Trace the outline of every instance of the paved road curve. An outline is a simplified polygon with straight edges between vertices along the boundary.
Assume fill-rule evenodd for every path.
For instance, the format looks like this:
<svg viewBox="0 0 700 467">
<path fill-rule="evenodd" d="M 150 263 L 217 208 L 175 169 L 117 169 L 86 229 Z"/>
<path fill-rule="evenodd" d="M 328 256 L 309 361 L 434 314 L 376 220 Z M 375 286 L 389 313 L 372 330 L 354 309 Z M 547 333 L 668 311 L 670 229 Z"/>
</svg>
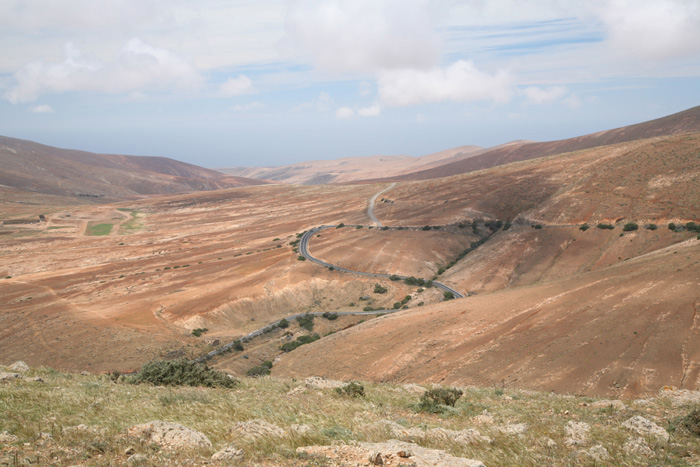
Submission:
<svg viewBox="0 0 700 467">
<path fill-rule="evenodd" d="M 393 275 L 373 273 L 351 270 L 335 265 L 329 263 L 315 257 L 309 252 L 309 243 L 311 238 L 318 232 L 324 229 L 333 228 L 338 228 L 335 226 L 320 226 L 307 231 L 301 238 L 299 246 L 299 253 L 308 260 L 315 263 L 341 272 L 365 276 L 371 277 L 386 278 L 397 277 L 403 280 L 409 277 L 407 276 Z M 440 289 L 446 292 L 451 292 L 455 298 L 463 298 L 464 295 L 449 287 L 437 281 L 433 281 L 433 284 Z"/>
<path fill-rule="evenodd" d="M 379 227 L 383 227 L 383 224 L 378 220 L 374 214 L 374 209 L 377 198 L 383 193 L 389 190 L 395 186 L 397 182 L 395 182 L 383 190 L 374 195 L 370 200 L 368 208 L 367 213 L 372 222 L 373 222 Z"/>
</svg>

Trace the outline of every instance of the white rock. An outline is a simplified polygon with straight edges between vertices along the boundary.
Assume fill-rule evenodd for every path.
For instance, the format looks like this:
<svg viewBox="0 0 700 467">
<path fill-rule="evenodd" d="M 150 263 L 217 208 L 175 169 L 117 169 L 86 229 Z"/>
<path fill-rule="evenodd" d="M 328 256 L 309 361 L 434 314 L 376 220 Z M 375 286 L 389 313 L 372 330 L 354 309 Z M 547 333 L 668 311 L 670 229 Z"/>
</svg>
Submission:
<svg viewBox="0 0 700 467">
<path fill-rule="evenodd" d="M 29 366 L 24 362 L 22 361 L 17 361 L 8 367 L 8 369 L 15 372 L 22 373 L 26 372 L 30 370 Z"/>
<path fill-rule="evenodd" d="M 4 444 L 8 444 L 17 443 L 20 439 L 16 436 L 11 434 L 7 431 L 3 431 L 0 435 L 0 445 Z"/>
<path fill-rule="evenodd" d="M 232 445 L 230 445 L 217 452 L 212 456 L 211 460 L 216 462 L 229 461 L 239 461 L 243 458 L 244 452 L 243 450 L 239 449 Z"/>
<path fill-rule="evenodd" d="M 642 456 L 646 457 L 654 454 L 644 439 L 639 437 L 629 439 L 624 445 L 623 449 L 627 454 L 632 455 Z"/>
<path fill-rule="evenodd" d="M 604 409 L 612 407 L 615 410 L 622 410 L 626 408 L 626 406 L 623 401 L 617 400 L 598 400 L 590 404 L 591 409 L 592 408 Z"/>
<path fill-rule="evenodd" d="M 163 447 L 171 449 L 185 449 L 208 448 L 212 446 L 211 442 L 203 433 L 189 428 L 177 423 L 167 422 L 159 420 L 155 420 L 144 424 L 131 426 L 128 430 L 128 435 L 132 436 L 153 442 Z"/>
<path fill-rule="evenodd" d="M 623 422 L 622 426 L 636 432 L 640 435 L 645 436 L 653 436 L 667 442 L 670 436 L 667 431 L 658 425 L 643 417 L 639 416 L 635 416 L 624 422 Z"/>
<path fill-rule="evenodd" d="M 16 379 L 21 378 L 21 375 L 18 373 L 16 373 L 0 372 L 0 382 L 2 382 L 11 381 Z"/>
<path fill-rule="evenodd" d="M 693 391 L 685 389 L 680 389 L 673 387 L 665 387 L 660 390 L 659 395 L 660 397 L 669 399 L 674 407 L 689 405 L 694 405 L 700 403 L 700 391 Z"/>
<path fill-rule="evenodd" d="M 415 467 L 485 467 L 481 461 L 453 456 L 442 450 L 424 448 L 415 444 L 392 440 L 381 443 L 360 443 L 356 445 L 310 446 L 296 448 L 297 452 L 319 456 L 323 456 L 329 459 L 342 461 L 342 465 L 368 465 L 368 460 L 373 465 L 411 465 Z"/>
<path fill-rule="evenodd" d="M 610 456 L 606 448 L 600 445 L 596 445 L 589 448 L 585 453 L 596 462 L 603 462 L 609 460 Z"/>
<path fill-rule="evenodd" d="M 566 433 L 566 437 L 565 442 L 568 446 L 581 445 L 587 444 L 590 440 L 590 425 L 584 422 L 569 421 L 567 424 L 565 429 Z"/>
<path fill-rule="evenodd" d="M 516 424 L 511 424 L 500 426 L 496 428 L 499 431 L 504 434 L 511 435 L 519 435 L 525 433 L 527 430 L 527 425 L 524 423 L 520 423 Z"/>
<path fill-rule="evenodd" d="M 305 383 L 306 387 L 314 389 L 331 389 L 343 387 L 347 384 L 342 381 L 332 380 L 321 377 L 313 376 L 315 377 L 309 377 L 305 379 Z"/>
<path fill-rule="evenodd" d="M 280 438 L 285 436 L 285 431 L 281 428 L 275 425 L 259 419 L 255 419 L 250 421 L 237 423 L 229 430 L 229 434 L 233 436 L 236 441 L 241 441 L 252 442 L 262 438 Z"/>
</svg>

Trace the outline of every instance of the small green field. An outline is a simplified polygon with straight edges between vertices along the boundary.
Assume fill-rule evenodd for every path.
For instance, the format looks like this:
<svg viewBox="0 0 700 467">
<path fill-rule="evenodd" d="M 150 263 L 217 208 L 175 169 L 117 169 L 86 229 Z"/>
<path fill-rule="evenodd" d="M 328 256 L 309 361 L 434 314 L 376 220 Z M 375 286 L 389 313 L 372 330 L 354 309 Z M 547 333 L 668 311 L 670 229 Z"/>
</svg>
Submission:
<svg viewBox="0 0 700 467">
<path fill-rule="evenodd" d="M 87 228 L 85 234 L 89 236 L 104 236 L 110 234 L 114 225 L 109 223 L 94 224 L 90 223 Z"/>
</svg>

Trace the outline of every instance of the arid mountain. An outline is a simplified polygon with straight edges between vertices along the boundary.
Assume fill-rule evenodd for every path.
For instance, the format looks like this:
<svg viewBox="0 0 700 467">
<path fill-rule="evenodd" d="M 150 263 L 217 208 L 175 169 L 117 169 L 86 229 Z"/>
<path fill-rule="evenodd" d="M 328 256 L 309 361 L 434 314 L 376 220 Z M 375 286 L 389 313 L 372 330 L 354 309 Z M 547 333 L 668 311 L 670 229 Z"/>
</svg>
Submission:
<svg viewBox="0 0 700 467">
<path fill-rule="evenodd" d="M 103 201 L 157 194 L 169 194 L 263 184 L 268 182 L 237 177 L 224 176 L 218 172 L 163 157 L 130 156 L 98 154 L 81 151 L 62 149 L 14 138 L 0 137 L 0 185 L 28 192 L 67 196 L 81 196 Z"/>
<path fill-rule="evenodd" d="M 549 142 L 516 142 L 491 149 L 472 157 L 453 162 L 448 162 L 439 166 L 416 171 L 412 173 L 398 176 L 391 176 L 373 177 L 375 182 L 380 180 L 425 180 L 471 172 L 514 162 L 597 147 L 601 146 L 653 137 L 678 134 L 700 132 L 700 105 L 672 115 L 642 123 L 568 139 Z"/>
<path fill-rule="evenodd" d="M 462 146 L 422 157 L 400 156 L 383 156 L 351 157 L 335 160 L 310 161 L 286 166 L 274 167 L 246 167 L 224 168 L 216 169 L 223 173 L 237 176 L 278 181 L 283 183 L 315 185 L 320 184 L 345 183 L 372 178 L 377 178 L 377 173 L 386 176 L 396 176 L 428 169 L 456 161 L 472 157 L 486 151 L 482 148 L 477 146 Z"/>
<path fill-rule="evenodd" d="M 300 376 L 317 374 L 340 378 L 491 385 L 621 396 L 654 393 L 663 385 L 700 388 L 700 357 L 693 344 L 700 329 L 696 316 L 700 301 L 700 243 L 695 232 L 682 228 L 670 230 L 668 224 L 700 223 L 700 133 L 651 138 L 528 160 L 450 177 L 391 184 L 295 186 L 277 184 L 137 200 L 102 206 L 60 206 L 60 198 L 48 198 L 45 205 L 0 202 L 14 216 L 42 212 L 47 222 L 27 224 L 13 217 L 0 226 L 0 301 L 0 356 L 10 362 L 18 359 L 61 368 L 103 370 L 134 368 L 152 358 L 194 357 L 297 312 L 374 312 L 409 307 L 388 317 L 346 316 L 316 324 L 320 339 L 283 355 L 280 347 L 310 333 L 296 323 L 264 333 L 265 343 L 245 342 L 245 351 L 232 351 L 210 362 L 216 367 L 241 374 L 264 361 L 274 361 L 273 374 Z M 304 259 L 297 249 L 303 232 L 320 225 L 337 226 L 313 234 L 309 251 L 343 269 L 421 277 L 433 277 L 469 297 L 444 302 L 441 290 L 370 275 L 354 275 Z M 367 210 L 370 198 L 382 190 L 374 213 L 387 228 L 371 228 Z M 490 231 L 478 219 L 511 221 L 479 245 Z M 191 331 L 205 328 L 209 331 L 197 338 Z"/>
<path fill-rule="evenodd" d="M 503 166 L 459 176 L 402 184 L 381 195 L 389 202 L 379 204 L 376 214 L 386 225 L 451 224 L 477 217 L 511 219 L 514 223 L 448 269 L 438 279 L 461 291 L 477 294 L 467 298 L 411 310 L 366 323 L 286 354 L 275 368 L 279 375 L 320 375 L 334 378 L 513 386 L 555 391 L 627 396 L 658 391 L 663 384 L 695 389 L 700 386 L 700 355 L 693 344 L 700 329 L 700 241 L 695 232 L 669 230 L 668 224 L 700 223 L 700 133 L 641 140 Z M 354 250 L 353 257 L 372 256 L 372 251 Z M 637 223 L 636 230 L 622 230 L 627 223 Z M 612 225 L 612 229 L 597 228 L 598 223 Z M 591 226 L 587 231 L 579 229 L 585 222 Z"/>
</svg>

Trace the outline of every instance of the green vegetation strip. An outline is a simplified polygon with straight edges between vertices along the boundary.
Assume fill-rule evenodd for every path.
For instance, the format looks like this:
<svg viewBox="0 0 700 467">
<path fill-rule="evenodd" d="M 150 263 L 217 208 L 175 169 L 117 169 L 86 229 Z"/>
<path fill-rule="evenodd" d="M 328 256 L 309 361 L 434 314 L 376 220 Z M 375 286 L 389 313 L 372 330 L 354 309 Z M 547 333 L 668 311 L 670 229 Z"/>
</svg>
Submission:
<svg viewBox="0 0 700 467">
<path fill-rule="evenodd" d="M 110 234 L 114 225 L 109 223 L 99 224 L 89 225 L 86 231 L 86 235 L 93 236 L 104 236 Z"/>
</svg>

